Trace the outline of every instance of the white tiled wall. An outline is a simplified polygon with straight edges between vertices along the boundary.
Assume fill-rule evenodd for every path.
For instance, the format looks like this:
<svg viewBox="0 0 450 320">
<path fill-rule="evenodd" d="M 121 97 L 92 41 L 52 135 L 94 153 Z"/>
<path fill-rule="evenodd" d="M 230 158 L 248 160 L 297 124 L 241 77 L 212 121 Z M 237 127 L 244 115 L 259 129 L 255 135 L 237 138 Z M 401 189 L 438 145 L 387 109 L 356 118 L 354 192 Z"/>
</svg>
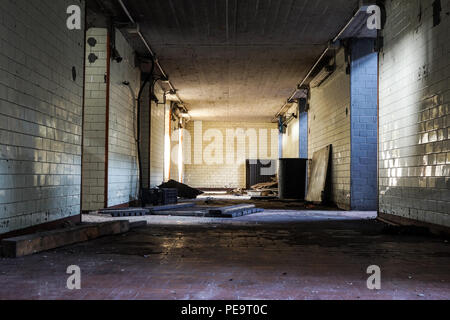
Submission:
<svg viewBox="0 0 450 320">
<path fill-rule="evenodd" d="M 95 28 L 88 31 L 87 40 L 91 37 L 95 38 L 98 44 L 93 48 L 87 45 L 87 60 L 90 53 L 94 53 L 100 58 L 92 64 L 87 61 L 86 78 L 86 106 L 83 175 L 83 210 L 97 210 L 104 207 L 104 193 L 105 175 L 108 175 L 108 201 L 107 206 L 113 206 L 126 204 L 137 198 L 138 176 L 137 149 L 136 145 L 137 133 L 137 98 L 141 84 L 140 71 L 135 65 L 134 52 L 118 29 L 115 34 L 117 50 L 124 59 L 119 63 L 111 59 L 110 66 L 109 120 L 109 127 L 106 126 L 106 107 L 107 87 L 105 81 L 105 75 L 107 71 L 107 59 L 106 55 L 108 30 Z M 143 112 L 142 132 L 148 131 L 148 113 Z M 108 131 L 108 168 L 105 172 L 106 147 L 105 149 L 106 131 Z M 148 157 L 148 148 L 143 148 L 143 156 L 144 172 Z M 144 111 L 146 106 L 145 101 L 148 101 L 148 89 L 142 97 L 142 106 Z M 144 145 L 148 140 L 148 133 L 142 136 Z M 130 82 L 128 87 L 124 82 Z M 144 174 L 144 186 L 146 182 Z"/>
<path fill-rule="evenodd" d="M 66 8 L 75 2 L 70 0 L 47 0 L 37 1 L 21 0 L 11 1 L 1 0 L 0 5 L 0 234 L 80 214 L 82 101 L 83 81 L 84 30 L 68 30 L 66 26 Z M 72 67 L 75 67 L 77 75 L 76 80 L 72 80 Z M 77 1 L 75 3 L 84 7 L 84 1 Z"/>
<path fill-rule="evenodd" d="M 191 141 L 191 154 L 189 158 L 192 163 L 186 163 L 185 168 L 185 183 L 194 187 L 201 188 L 245 188 L 246 184 L 246 175 L 245 160 L 250 158 L 254 160 L 255 156 L 261 159 L 278 159 L 278 133 L 277 124 L 269 123 L 243 123 L 221 122 L 197 122 L 192 121 L 188 123 L 186 128 L 190 135 Z M 246 139 L 246 150 L 244 154 L 239 154 L 240 146 L 236 138 L 234 152 L 228 152 L 226 147 L 227 131 L 235 132 L 239 129 L 245 131 L 249 129 L 254 129 L 257 135 L 258 143 L 249 143 L 249 139 Z M 217 154 L 217 159 L 224 159 L 221 163 L 196 162 L 200 155 L 204 155 L 211 152 L 214 156 L 215 150 L 224 150 L 222 155 Z M 223 136 L 222 141 L 209 140 L 214 135 L 215 131 Z M 198 135 L 195 139 L 195 125 L 200 134 L 203 134 L 203 139 Z M 230 157 L 234 153 L 234 162 L 227 163 L 227 157 Z M 207 132 L 213 134 L 208 137 Z M 261 138 L 266 143 L 261 143 Z"/>
<path fill-rule="evenodd" d="M 83 184 L 82 188 L 83 194 L 83 198 L 82 209 L 87 211 L 100 209 L 104 207 L 105 201 L 105 158 L 106 128 L 106 86 L 105 75 L 107 71 L 107 28 L 92 28 L 87 31 L 86 39 L 92 38 L 96 40 L 96 44 L 94 48 L 86 44 L 86 70 L 85 107 L 83 157 Z M 94 63 L 90 63 L 88 59 L 90 54 L 94 54 L 99 58 Z"/>
<path fill-rule="evenodd" d="M 180 170 L 179 169 L 178 163 L 179 157 L 178 159 L 179 145 L 179 133 L 178 128 L 179 122 L 176 120 L 171 120 L 170 130 L 171 140 L 170 146 L 171 148 L 170 175 L 170 179 L 177 181 L 179 181 Z"/>
<path fill-rule="evenodd" d="M 150 168 L 150 183 L 151 187 L 156 187 L 163 183 L 164 179 L 164 163 L 165 119 L 165 107 L 162 105 L 156 105 L 156 103 L 152 102 L 151 107 L 151 145 Z M 157 86 L 155 86 L 155 92 L 161 89 Z M 160 92 L 156 94 L 160 97 Z"/>
<path fill-rule="evenodd" d="M 450 0 L 442 0 L 441 23 L 433 28 L 433 0 L 420 1 L 422 10 L 420 15 L 419 2 L 406 0 L 386 1 L 387 21 L 384 31 L 384 47 L 380 57 L 380 135 L 379 142 L 380 152 L 379 156 L 380 178 L 380 212 L 440 225 L 450 226 L 450 143 L 448 135 L 448 129 L 450 125 L 450 25 Z"/>
<path fill-rule="evenodd" d="M 140 137 L 141 145 L 141 155 L 142 167 L 143 185 L 144 189 L 149 187 L 150 175 L 149 167 L 150 161 L 149 157 L 150 147 L 150 129 L 151 131 L 150 122 L 150 109 L 149 90 L 150 84 L 147 84 L 143 91 L 141 99 L 141 139 Z"/>
<path fill-rule="evenodd" d="M 137 145 L 136 146 L 137 132 L 137 99 L 141 82 L 140 75 L 140 70 L 135 65 L 134 52 L 120 32 L 116 32 L 116 48 L 123 58 L 122 63 L 111 62 L 110 80 L 109 131 L 108 181 L 108 206 L 114 206 L 129 203 L 137 198 L 138 180 Z M 127 81 L 131 84 L 127 87 L 122 82 Z"/>
<path fill-rule="evenodd" d="M 350 155 L 351 151 L 350 138 L 350 76 L 346 74 L 345 69 L 346 68 L 343 48 L 337 53 L 337 69 L 319 88 L 312 88 L 308 123 L 309 123 L 309 158 L 313 159 L 313 153 L 329 145 L 333 145 L 332 158 L 332 200 L 339 206 L 344 209 L 350 209 Z"/>
<path fill-rule="evenodd" d="M 282 158 L 299 158 L 299 136 L 300 132 L 299 123 L 299 119 L 294 118 L 290 122 L 286 130 L 286 134 L 283 134 L 283 151 Z M 298 115 L 298 104 L 294 104 L 287 112 L 287 116 L 290 117 L 294 113 Z"/>
</svg>

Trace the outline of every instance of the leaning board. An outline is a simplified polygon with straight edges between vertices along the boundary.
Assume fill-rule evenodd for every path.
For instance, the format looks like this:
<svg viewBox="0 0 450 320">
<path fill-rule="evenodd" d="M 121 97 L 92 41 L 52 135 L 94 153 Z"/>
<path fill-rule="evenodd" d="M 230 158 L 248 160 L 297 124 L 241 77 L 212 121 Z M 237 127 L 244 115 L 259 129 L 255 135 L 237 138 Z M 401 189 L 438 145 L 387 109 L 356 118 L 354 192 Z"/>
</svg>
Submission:
<svg viewBox="0 0 450 320">
<path fill-rule="evenodd" d="M 331 151 L 332 146 L 330 145 L 325 148 L 321 150 L 314 153 L 311 168 L 311 173 L 306 201 L 316 203 L 323 203 L 325 190 L 330 157 Z"/>
</svg>

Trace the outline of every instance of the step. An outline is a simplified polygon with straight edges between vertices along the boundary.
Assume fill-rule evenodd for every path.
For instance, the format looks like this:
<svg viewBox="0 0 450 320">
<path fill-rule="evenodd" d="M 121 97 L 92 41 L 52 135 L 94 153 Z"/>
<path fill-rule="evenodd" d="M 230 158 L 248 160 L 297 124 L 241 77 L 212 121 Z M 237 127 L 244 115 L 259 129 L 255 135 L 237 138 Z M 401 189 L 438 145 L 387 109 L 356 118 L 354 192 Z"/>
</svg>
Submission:
<svg viewBox="0 0 450 320">
<path fill-rule="evenodd" d="M 1 242 L 2 251 L 4 257 L 14 258 L 26 256 L 45 251 L 73 244 L 92 240 L 103 236 L 120 234 L 130 231 L 129 221 L 123 221 L 117 221 L 94 224 L 88 224 L 67 228 L 54 230 L 45 232 L 41 232 L 17 237 L 5 239 Z"/>
</svg>

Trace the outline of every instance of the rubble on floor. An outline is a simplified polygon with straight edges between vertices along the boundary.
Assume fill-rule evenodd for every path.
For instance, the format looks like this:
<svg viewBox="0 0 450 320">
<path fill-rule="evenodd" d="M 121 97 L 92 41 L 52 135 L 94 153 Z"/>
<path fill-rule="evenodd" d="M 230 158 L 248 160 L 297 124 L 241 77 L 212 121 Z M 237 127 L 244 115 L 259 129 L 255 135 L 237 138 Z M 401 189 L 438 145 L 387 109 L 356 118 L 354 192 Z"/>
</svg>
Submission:
<svg viewBox="0 0 450 320">
<path fill-rule="evenodd" d="M 271 182 L 257 184 L 252 186 L 251 189 L 254 190 L 277 190 L 278 188 L 278 181 L 275 179 Z"/>
<path fill-rule="evenodd" d="M 271 182 L 260 183 L 252 186 L 249 190 L 244 190 L 246 189 L 240 188 L 234 189 L 231 193 L 232 195 L 241 196 L 247 195 L 251 197 L 256 197 L 260 198 L 269 197 L 273 199 L 273 198 L 278 196 L 278 178 L 274 177 Z"/>
<path fill-rule="evenodd" d="M 178 197 L 185 199 L 194 199 L 198 197 L 200 195 L 204 193 L 203 191 L 193 188 L 185 184 L 177 182 L 178 181 L 173 180 L 169 180 L 168 182 L 163 184 L 158 187 L 161 189 L 177 189 L 178 193 Z"/>
<path fill-rule="evenodd" d="M 245 190 L 242 188 L 237 188 L 235 189 L 231 191 L 230 190 L 230 194 L 237 196 L 243 196 L 245 194 Z"/>
<path fill-rule="evenodd" d="M 212 218 L 234 218 L 261 212 L 265 210 L 261 208 L 256 208 L 255 204 L 242 204 L 223 206 L 218 205 L 214 206 L 199 205 L 194 202 L 186 202 L 173 205 L 155 206 L 151 206 L 144 208 L 133 208 L 111 209 L 100 210 L 98 213 L 104 215 L 109 215 L 113 217 L 128 217 L 152 215 L 173 216 L 211 217 Z"/>
<path fill-rule="evenodd" d="M 222 217 L 220 218 L 226 217 L 231 218 L 243 216 L 256 213 L 263 212 L 264 210 L 265 209 L 256 208 L 256 206 L 251 204 L 244 204 L 242 205 L 238 205 L 218 208 L 214 208 L 209 210 L 209 216 L 212 217 Z"/>
<path fill-rule="evenodd" d="M 144 208 L 124 208 L 120 209 L 107 209 L 99 210 L 99 213 L 102 214 L 110 215 L 114 217 L 138 216 L 144 216 L 149 214 L 149 210 Z"/>
</svg>

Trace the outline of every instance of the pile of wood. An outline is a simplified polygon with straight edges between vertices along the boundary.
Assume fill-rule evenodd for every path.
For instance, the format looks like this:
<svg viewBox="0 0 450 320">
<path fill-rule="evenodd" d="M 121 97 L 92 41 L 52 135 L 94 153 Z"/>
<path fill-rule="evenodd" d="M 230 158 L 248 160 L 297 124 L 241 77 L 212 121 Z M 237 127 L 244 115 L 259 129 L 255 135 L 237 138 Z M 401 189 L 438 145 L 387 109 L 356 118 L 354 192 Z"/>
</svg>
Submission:
<svg viewBox="0 0 450 320">
<path fill-rule="evenodd" d="M 261 183 L 251 186 L 251 190 L 247 192 L 249 195 L 254 196 L 264 197 L 273 196 L 277 194 L 278 192 L 278 183 L 277 178 L 273 178 L 271 182 Z"/>
<path fill-rule="evenodd" d="M 278 187 L 278 181 L 274 181 L 270 182 L 257 184 L 251 187 L 251 189 L 257 191 L 261 191 L 277 189 Z"/>
<path fill-rule="evenodd" d="M 233 195 L 238 196 L 242 196 L 246 194 L 253 197 L 263 197 L 276 196 L 278 193 L 278 178 L 274 177 L 271 182 L 260 183 L 252 186 L 249 190 L 245 190 L 241 188 L 234 189 L 234 190 L 230 192 Z"/>
<path fill-rule="evenodd" d="M 238 188 L 231 191 L 231 193 L 232 195 L 237 196 L 243 196 L 245 194 L 245 190 L 241 188 Z"/>
</svg>

